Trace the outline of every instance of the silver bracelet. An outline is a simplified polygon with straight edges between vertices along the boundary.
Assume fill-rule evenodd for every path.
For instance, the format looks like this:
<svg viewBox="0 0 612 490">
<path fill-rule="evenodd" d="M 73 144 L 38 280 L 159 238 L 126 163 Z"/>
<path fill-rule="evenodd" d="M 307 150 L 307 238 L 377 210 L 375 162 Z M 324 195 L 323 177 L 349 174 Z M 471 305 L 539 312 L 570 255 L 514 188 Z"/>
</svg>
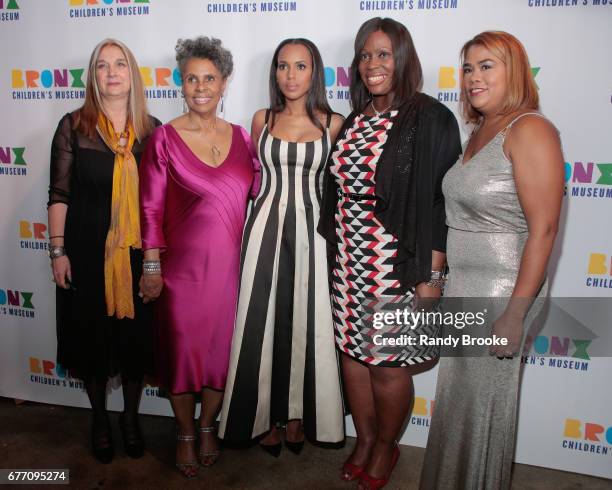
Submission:
<svg viewBox="0 0 612 490">
<path fill-rule="evenodd" d="M 144 260 L 143 263 L 143 274 L 148 275 L 156 275 L 161 274 L 161 262 L 158 260 Z"/>
<path fill-rule="evenodd" d="M 66 255 L 64 246 L 50 245 L 49 244 L 48 254 L 51 259 L 55 259 Z"/>
<path fill-rule="evenodd" d="M 436 288 L 443 289 L 445 285 L 446 281 L 446 280 L 442 271 L 431 271 L 431 275 L 430 280 L 425 284 L 428 286 Z"/>
</svg>

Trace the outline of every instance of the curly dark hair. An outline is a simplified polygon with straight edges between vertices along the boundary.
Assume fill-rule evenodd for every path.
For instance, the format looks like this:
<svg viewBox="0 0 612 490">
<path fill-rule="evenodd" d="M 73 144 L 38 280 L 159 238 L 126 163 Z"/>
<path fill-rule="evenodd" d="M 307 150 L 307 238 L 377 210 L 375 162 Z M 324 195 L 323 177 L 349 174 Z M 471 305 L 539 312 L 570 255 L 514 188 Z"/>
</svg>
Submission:
<svg viewBox="0 0 612 490">
<path fill-rule="evenodd" d="M 178 39 L 175 49 L 176 53 L 176 60 L 181 76 L 184 72 L 184 68 L 187 61 L 192 58 L 207 59 L 211 61 L 221 73 L 223 78 L 226 79 L 232 74 L 233 68 L 233 58 L 231 52 L 222 46 L 221 40 L 204 36 L 200 36 L 193 39 Z"/>
</svg>

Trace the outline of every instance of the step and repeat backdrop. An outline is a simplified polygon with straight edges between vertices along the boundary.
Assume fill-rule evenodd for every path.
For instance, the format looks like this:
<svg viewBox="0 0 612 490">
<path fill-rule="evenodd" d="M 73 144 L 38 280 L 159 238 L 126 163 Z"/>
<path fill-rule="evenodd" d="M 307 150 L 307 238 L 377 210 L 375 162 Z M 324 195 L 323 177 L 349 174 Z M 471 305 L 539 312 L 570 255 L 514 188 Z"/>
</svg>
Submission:
<svg viewBox="0 0 612 490">
<path fill-rule="evenodd" d="M 281 1 L 133 0 L 0 0 L 0 211 L 0 396 L 58 404 L 89 406 L 81 384 L 56 363 L 54 291 L 47 254 L 46 207 L 51 139 L 59 118 L 83 103 L 88 58 L 95 44 L 107 36 L 121 39 L 132 49 L 140 65 L 151 113 L 165 122 L 182 112 L 181 81 L 173 61 L 176 39 L 204 35 L 219 37 L 234 55 L 235 67 L 225 98 L 225 118 L 248 128 L 254 111 L 267 105 L 267 79 L 271 56 L 278 42 L 289 37 L 306 37 L 318 44 L 324 58 L 328 100 L 335 111 L 349 114 L 349 72 L 354 36 L 361 23 L 372 16 L 389 16 L 405 24 L 412 34 L 424 68 L 424 91 L 447 105 L 458 116 L 459 51 L 463 43 L 481 30 L 509 30 L 523 42 L 529 54 L 545 114 L 557 125 L 564 145 L 566 190 L 561 228 L 551 267 L 552 297 L 605 298 L 612 297 L 612 55 L 612 0 L 303 0 Z M 612 398 L 610 357 L 590 355 L 596 342 L 605 342 L 612 320 L 607 314 L 579 307 L 574 311 L 554 307 L 524 361 L 516 462 L 612 478 Z M 436 369 L 415 377 L 416 401 L 402 443 L 424 447 L 434 403 Z M 154 386 L 146 386 L 141 407 L 144 413 L 171 415 L 170 405 Z M 109 402 L 110 409 L 121 409 L 119 381 L 114 381 Z M 560 324 L 571 327 L 568 334 L 548 333 Z M 349 417 L 346 430 L 354 431 Z"/>
</svg>

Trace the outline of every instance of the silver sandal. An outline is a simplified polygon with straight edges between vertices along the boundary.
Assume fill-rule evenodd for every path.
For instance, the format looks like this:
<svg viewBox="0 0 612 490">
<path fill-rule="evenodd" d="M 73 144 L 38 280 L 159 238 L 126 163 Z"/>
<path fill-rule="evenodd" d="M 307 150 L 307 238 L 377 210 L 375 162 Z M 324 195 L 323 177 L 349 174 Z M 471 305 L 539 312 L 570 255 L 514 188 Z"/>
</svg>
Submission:
<svg viewBox="0 0 612 490">
<path fill-rule="evenodd" d="M 212 451 L 202 451 L 202 441 L 200 441 L 200 445 L 199 460 L 201 465 L 207 467 L 211 466 L 216 463 L 219 457 L 220 453 L 219 449 Z M 200 433 L 216 433 L 216 429 L 213 425 L 208 427 L 202 427 L 199 429 Z M 210 458 L 208 463 L 203 462 L 206 458 Z"/>
<path fill-rule="evenodd" d="M 190 461 L 192 462 L 178 463 L 174 463 L 180 472 L 183 476 L 189 479 L 195 478 L 197 476 L 197 472 L 192 475 L 187 473 L 188 469 L 195 468 L 199 469 L 199 463 L 196 461 Z M 194 435 L 182 435 L 179 433 L 177 433 L 177 442 L 193 442 L 197 440 L 197 437 Z"/>
</svg>

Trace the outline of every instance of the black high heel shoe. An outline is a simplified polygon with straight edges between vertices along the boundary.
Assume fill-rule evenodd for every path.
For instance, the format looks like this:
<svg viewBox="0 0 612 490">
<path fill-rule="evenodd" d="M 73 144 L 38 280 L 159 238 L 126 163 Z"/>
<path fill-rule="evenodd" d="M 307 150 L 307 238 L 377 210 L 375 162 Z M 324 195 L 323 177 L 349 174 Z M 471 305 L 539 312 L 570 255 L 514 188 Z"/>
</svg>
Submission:
<svg viewBox="0 0 612 490">
<path fill-rule="evenodd" d="M 273 432 L 279 429 L 274 425 L 268 433 L 260 439 L 259 446 L 265 451 L 273 457 L 278 458 L 281 452 L 282 448 L 282 440 L 274 444 L 262 444 L 262 440 Z M 277 432 L 278 437 L 280 438 L 280 433 Z"/>
<path fill-rule="evenodd" d="M 298 442 L 294 442 L 286 440 L 285 439 L 285 444 L 287 448 L 288 449 L 295 454 L 298 455 L 302 452 L 304 445 L 304 440 Z"/>
<path fill-rule="evenodd" d="M 133 419 L 133 424 L 126 424 L 125 419 L 125 414 L 121 413 L 119 417 L 119 424 L 123 439 L 124 448 L 127 455 L 133 459 L 137 459 L 143 457 L 145 446 L 141 430 L 140 429 L 137 418 Z"/>
<path fill-rule="evenodd" d="M 113 460 L 114 454 L 114 450 L 109 420 L 107 419 L 102 423 L 94 421 L 92 425 L 91 440 L 92 452 L 95 458 L 101 463 L 108 464 Z"/>
<path fill-rule="evenodd" d="M 290 420 L 285 427 L 285 444 L 288 449 L 294 454 L 299 455 L 302 451 L 304 446 L 305 438 L 303 427 L 300 423 L 298 430 L 297 435 L 301 434 L 301 441 L 290 441 L 287 439 L 288 431 Z"/>
<path fill-rule="evenodd" d="M 266 445 L 259 443 L 259 446 L 265 451 L 272 456 L 276 458 L 278 458 L 280 455 L 282 448 L 282 444 L 283 443 L 279 442 L 273 445 Z"/>
</svg>

